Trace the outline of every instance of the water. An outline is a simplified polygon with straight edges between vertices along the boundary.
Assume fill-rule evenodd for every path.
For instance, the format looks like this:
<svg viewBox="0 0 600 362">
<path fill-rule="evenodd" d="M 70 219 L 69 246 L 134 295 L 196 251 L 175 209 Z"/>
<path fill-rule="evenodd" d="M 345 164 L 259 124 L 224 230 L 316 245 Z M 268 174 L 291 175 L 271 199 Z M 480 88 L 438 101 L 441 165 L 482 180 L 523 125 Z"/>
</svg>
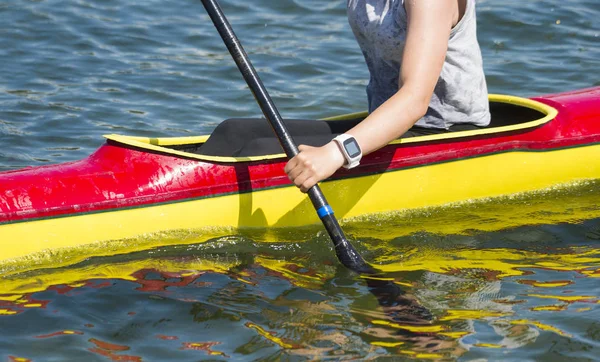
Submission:
<svg viewBox="0 0 600 362">
<path fill-rule="evenodd" d="M 357 221 L 343 226 L 366 258 L 386 270 L 391 281 L 378 288 L 337 266 L 329 241 L 318 229 L 286 233 L 286 242 L 266 244 L 256 235 L 216 235 L 197 245 L 162 248 L 121 256 L 97 258 L 3 277 L 0 290 L 0 360 L 233 360 L 379 359 L 384 360 L 599 360 L 600 350 L 600 289 L 597 284 L 600 262 L 600 184 L 592 182 L 572 188 L 502 200 Z M 0 2 L 0 170 L 68 161 L 85 157 L 103 142 L 102 134 L 117 133 L 157 137 L 205 134 L 226 118 L 261 114 L 198 1 L 95 1 L 13 0 Z M 223 1 L 225 11 L 284 117 L 315 118 L 366 109 L 366 67 L 345 20 L 344 1 L 288 0 L 255 2 Z M 479 34 L 490 92 L 529 96 L 600 85 L 600 29 L 598 0 L 548 1 L 489 1 L 479 1 Z M 392 285 L 403 305 L 385 306 Z M 434 316 L 433 322 L 415 319 L 428 313 Z"/>
</svg>

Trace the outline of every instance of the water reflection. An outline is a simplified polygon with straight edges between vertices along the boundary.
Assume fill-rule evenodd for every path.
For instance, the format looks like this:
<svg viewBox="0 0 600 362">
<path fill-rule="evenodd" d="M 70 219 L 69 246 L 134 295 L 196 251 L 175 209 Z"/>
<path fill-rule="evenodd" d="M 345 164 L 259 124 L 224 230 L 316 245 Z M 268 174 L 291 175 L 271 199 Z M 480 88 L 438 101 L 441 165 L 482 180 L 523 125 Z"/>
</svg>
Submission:
<svg viewBox="0 0 600 362">
<path fill-rule="evenodd" d="M 0 288 L 0 317 L 4 336 L 0 341 L 0 349 L 24 358 L 34 358 L 30 348 L 54 346 L 65 359 L 81 348 L 108 358 L 152 359 L 158 349 L 169 352 L 170 360 L 196 358 L 235 359 L 276 358 L 373 358 L 377 356 L 441 360 L 452 360 L 462 356 L 511 356 L 510 351 L 538 356 L 541 343 L 576 343 L 577 354 L 599 346 L 597 338 L 600 292 L 595 282 L 600 273 L 600 249 L 595 245 L 565 245 L 540 251 L 538 247 L 524 248 L 469 248 L 459 242 L 452 246 L 450 235 L 446 247 L 412 244 L 405 247 L 410 253 L 402 254 L 377 244 L 366 245 L 367 249 L 378 251 L 371 255 L 387 273 L 380 278 L 359 277 L 336 264 L 330 255 L 291 255 L 272 246 L 257 253 L 239 254 L 229 248 L 191 247 L 187 251 L 166 249 L 130 255 L 126 258 L 89 260 L 70 267 L 33 271 L 4 278 Z M 478 243 L 493 236 L 486 234 L 470 236 Z M 35 336 L 28 347 L 19 341 Z"/>
</svg>

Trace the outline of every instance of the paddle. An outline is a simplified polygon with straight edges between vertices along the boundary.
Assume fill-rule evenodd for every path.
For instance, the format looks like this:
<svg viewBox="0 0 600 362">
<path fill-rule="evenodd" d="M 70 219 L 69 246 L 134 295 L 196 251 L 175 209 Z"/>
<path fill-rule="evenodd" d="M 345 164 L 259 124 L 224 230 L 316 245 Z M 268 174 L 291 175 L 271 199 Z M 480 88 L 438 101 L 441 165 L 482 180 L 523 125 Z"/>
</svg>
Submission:
<svg viewBox="0 0 600 362">
<path fill-rule="evenodd" d="M 216 0 L 201 0 L 207 12 L 252 92 L 264 115 L 269 122 L 289 159 L 297 155 L 299 151 L 287 129 L 276 107 L 250 61 L 239 40 L 234 33 L 232 28 Z M 343 265 L 352 270 L 361 273 L 374 273 L 374 269 L 367 264 L 346 238 L 331 208 L 327 202 L 319 186 L 315 185 L 308 192 L 309 197 L 316 211 L 334 244 L 337 257 Z"/>
</svg>

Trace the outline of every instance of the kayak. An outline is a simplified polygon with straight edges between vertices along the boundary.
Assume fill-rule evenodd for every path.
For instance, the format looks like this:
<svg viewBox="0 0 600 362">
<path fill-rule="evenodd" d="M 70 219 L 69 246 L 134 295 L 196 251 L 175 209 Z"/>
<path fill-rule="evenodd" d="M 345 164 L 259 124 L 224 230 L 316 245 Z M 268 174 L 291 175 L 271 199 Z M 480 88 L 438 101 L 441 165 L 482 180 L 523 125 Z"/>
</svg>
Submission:
<svg viewBox="0 0 600 362">
<path fill-rule="evenodd" d="M 291 184 L 283 170 L 286 160 L 284 152 L 245 156 L 203 154 L 203 148 L 213 136 L 150 138 L 114 134 L 105 136 L 107 141 L 87 158 L 67 163 L 0 172 L 0 238 L 2 245 L 0 264 L 22 260 L 70 249 L 103 248 L 108 242 L 125 240 L 143 246 L 152 236 L 212 230 L 283 228 L 317 225 L 320 221 L 309 199 Z M 359 166 L 350 170 L 341 170 L 320 184 L 338 218 L 343 220 L 404 210 L 420 209 L 545 189 L 560 185 L 600 178 L 600 87 L 592 88 L 528 98 L 505 95 L 490 95 L 492 121 L 490 127 L 400 139 L 363 158 Z M 346 125 L 365 117 L 365 112 L 323 119 L 327 125 Z"/>
</svg>

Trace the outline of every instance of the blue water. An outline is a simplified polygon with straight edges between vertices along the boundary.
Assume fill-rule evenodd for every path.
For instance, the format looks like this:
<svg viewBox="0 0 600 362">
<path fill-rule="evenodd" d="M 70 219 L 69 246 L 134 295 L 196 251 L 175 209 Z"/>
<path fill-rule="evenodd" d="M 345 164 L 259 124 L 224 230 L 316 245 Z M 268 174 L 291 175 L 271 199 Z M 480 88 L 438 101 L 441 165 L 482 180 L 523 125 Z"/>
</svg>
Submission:
<svg viewBox="0 0 600 362">
<path fill-rule="evenodd" d="M 50 361 L 77 360 L 380 360 L 600 360 L 600 296 L 599 277 L 600 186 L 593 182 L 575 188 L 485 204 L 344 225 L 368 260 L 395 266 L 390 275 L 415 302 L 436 317 L 428 332 L 415 332 L 397 327 L 407 313 L 382 307 L 364 281 L 338 267 L 327 238 L 316 230 L 298 232 L 297 243 L 264 244 L 254 235 L 216 236 L 203 245 L 166 248 L 112 258 L 95 258 L 76 264 L 39 270 L 3 278 L 0 290 L 0 360 Z M 14 0 L 0 2 L 0 171 L 81 159 L 103 144 L 102 134 L 115 133 L 157 137 L 207 134 L 224 118 L 261 114 L 199 1 L 113 0 L 92 1 Z M 284 118 L 316 118 L 366 109 L 367 69 L 345 19 L 345 2 L 308 0 L 221 1 L 224 9 Z M 597 0 L 549 1 L 478 1 L 479 35 L 490 92 L 530 96 L 600 85 L 600 5 Z"/>
</svg>

